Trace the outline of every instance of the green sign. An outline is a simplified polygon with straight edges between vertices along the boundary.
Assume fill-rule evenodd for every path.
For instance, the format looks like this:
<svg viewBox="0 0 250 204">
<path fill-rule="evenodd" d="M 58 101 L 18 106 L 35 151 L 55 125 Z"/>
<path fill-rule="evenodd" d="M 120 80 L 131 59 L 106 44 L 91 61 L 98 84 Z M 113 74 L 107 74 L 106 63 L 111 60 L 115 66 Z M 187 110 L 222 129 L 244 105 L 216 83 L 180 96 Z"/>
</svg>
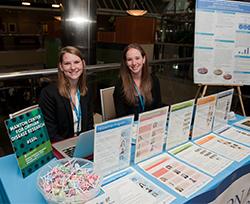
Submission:
<svg viewBox="0 0 250 204">
<path fill-rule="evenodd" d="M 34 106 L 34 108 L 28 109 L 23 109 L 29 111 L 19 111 L 17 115 L 13 114 L 11 118 L 5 121 L 5 124 L 15 153 L 18 161 L 19 166 L 21 170 L 23 177 L 25 177 L 29 175 L 45 164 L 49 161 L 54 157 L 50 140 L 48 134 L 47 129 L 45 125 L 43 116 L 41 111 L 38 106 Z"/>
</svg>

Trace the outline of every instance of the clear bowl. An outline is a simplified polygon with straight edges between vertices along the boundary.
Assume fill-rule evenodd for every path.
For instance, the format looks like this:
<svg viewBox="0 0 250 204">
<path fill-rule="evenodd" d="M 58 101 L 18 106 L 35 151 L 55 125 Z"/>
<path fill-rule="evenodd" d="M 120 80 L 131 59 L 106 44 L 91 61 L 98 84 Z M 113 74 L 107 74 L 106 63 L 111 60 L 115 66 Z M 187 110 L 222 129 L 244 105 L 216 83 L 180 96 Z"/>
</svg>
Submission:
<svg viewBox="0 0 250 204">
<path fill-rule="evenodd" d="M 50 162 L 43 167 L 39 172 L 37 178 L 37 185 L 39 190 L 42 194 L 48 203 L 83 203 L 96 197 L 99 193 L 103 177 L 100 171 L 93 162 L 84 159 L 76 158 L 71 158 L 69 159 L 65 159 L 55 160 Z"/>
</svg>

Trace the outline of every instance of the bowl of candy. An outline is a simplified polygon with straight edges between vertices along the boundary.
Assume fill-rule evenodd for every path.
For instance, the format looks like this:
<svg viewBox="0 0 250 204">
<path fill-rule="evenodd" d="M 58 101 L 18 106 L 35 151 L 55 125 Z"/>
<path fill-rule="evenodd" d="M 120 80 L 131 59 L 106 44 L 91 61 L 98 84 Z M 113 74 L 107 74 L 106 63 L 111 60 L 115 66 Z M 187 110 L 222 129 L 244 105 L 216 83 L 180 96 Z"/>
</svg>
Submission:
<svg viewBox="0 0 250 204">
<path fill-rule="evenodd" d="M 64 159 L 56 160 L 50 162 L 43 167 L 39 172 L 37 178 L 37 185 L 39 190 L 42 194 L 48 203 L 74 203 L 72 204 L 80 203 L 84 203 L 92 199 L 97 196 L 100 190 L 101 185 L 102 181 L 102 176 L 100 171 L 94 163 L 90 161 L 84 159 L 76 158 L 72 158 L 68 159 Z"/>
</svg>

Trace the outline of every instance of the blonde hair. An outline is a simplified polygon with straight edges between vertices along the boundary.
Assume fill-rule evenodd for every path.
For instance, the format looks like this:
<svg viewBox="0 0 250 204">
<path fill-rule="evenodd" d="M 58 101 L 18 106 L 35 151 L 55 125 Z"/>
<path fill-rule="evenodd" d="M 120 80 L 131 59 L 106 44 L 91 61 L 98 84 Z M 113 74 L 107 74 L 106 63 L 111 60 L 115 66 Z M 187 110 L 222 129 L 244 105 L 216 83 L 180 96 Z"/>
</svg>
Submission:
<svg viewBox="0 0 250 204">
<path fill-rule="evenodd" d="M 86 77 L 85 62 L 82 54 L 80 50 L 75 47 L 71 46 L 67 46 L 63 48 L 62 48 L 59 54 L 58 67 L 58 84 L 57 82 L 59 92 L 60 94 L 61 95 L 67 98 L 69 98 L 69 95 L 70 85 L 69 81 L 65 75 L 61 70 L 59 64 L 63 62 L 63 57 L 65 53 L 69 53 L 77 56 L 82 60 L 83 66 L 83 71 L 80 77 L 79 78 L 77 86 L 79 89 L 80 93 L 82 96 L 86 95 L 87 92 Z"/>
<path fill-rule="evenodd" d="M 133 48 L 137 50 L 141 53 L 142 57 L 145 57 L 145 63 L 143 64 L 142 71 L 141 81 L 140 90 L 140 94 L 144 97 L 146 105 L 147 104 L 151 104 L 152 102 L 152 95 L 151 91 L 152 87 L 152 79 L 149 70 L 146 53 L 143 49 L 139 44 L 133 43 L 134 44 L 130 44 L 123 50 L 122 59 L 120 70 L 120 76 L 122 81 L 123 87 L 123 89 L 125 97 L 130 104 L 135 105 L 138 103 L 138 98 L 134 96 L 137 94 L 134 85 L 134 83 L 130 70 L 127 65 L 126 60 L 126 55 L 128 51 L 129 50 Z"/>
</svg>

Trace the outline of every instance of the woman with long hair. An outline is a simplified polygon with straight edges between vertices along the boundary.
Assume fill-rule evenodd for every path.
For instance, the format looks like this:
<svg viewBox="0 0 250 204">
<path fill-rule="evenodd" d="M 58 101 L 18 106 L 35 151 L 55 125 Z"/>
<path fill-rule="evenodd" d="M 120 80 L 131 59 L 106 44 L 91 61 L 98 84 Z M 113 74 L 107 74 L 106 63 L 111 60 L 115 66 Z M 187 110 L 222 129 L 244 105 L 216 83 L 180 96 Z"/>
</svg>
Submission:
<svg viewBox="0 0 250 204">
<path fill-rule="evenodd" d="M 115 86 L 114 94 L 113 95 L 114 101 L 117 117 L 126 116 L 134 113 L 136 121 L 138 118 L 138 114 L 142 112 L 154 109 L 161 107 L 161 95 L 159 81 L 156 76 L 151 74 L 149 68 L 146 54 L 142 47 L 138 44 L 134 43 L 135 44 L 130 44 L 123 50 L 122 59 L 120 70 L 120 77 L 118 81 Z"/>
<path fill-rule="evenodd" d="M 51 84 L 42 89 L 39 101 L 39 105 L 41 109 L 45 119 L 45 123 L 52 142 L 62 140 L 74 136 L 78 135 L 80 132 L 92 129 L 93 127 L 93 114 L 91 96 L 91 92 L 87 86 L 86 77 L 85 62 L 82 54 L 79 49 L 71 46 L 67 46 L 62 48 L 59 54 L 58 71 L 58 79 L 57 84 Z"/>
</svg>

